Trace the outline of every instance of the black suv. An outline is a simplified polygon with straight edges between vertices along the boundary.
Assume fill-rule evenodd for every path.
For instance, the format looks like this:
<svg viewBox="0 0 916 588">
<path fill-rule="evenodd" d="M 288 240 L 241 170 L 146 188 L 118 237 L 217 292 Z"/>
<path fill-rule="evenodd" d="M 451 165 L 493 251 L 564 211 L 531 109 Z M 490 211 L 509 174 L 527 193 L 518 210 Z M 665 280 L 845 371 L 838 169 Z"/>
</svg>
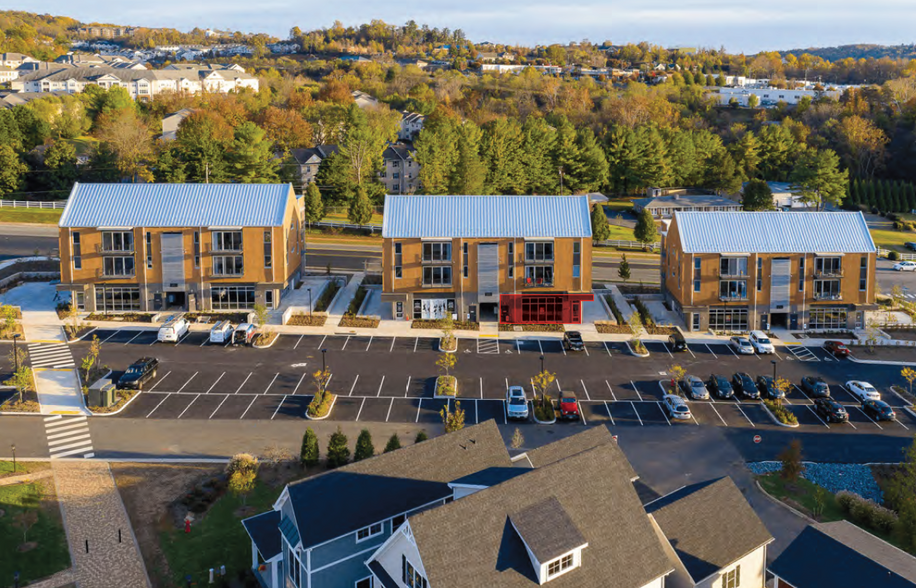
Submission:
<svg viewBox="0 0 916 588">
<path fill-rule="evenodd" d="M 740 393 L 744 396 L 751 399 L 760 399 L 760 393 L 754 381 L 749 374 L 738 372 L 740 373 L 735 373 L 732 379 L 732 385 L 736 392 Z"/>
<path fill-rule="evenodd" d="M 770 376 L 758 376 L 756 382 L 758 389 L 763 396 L 770 399 L 781 399 L 785 397 L 785 393 L 777 387 L 774 379 Z"/>
<path fill-rule="evenodd" d="M 713 394 L 720 399 L 731 399 L 734 395 L 734 391 L 732 386 L 728 379 L 724 376 L 712 374 L 707 383 L 707 387 L 711 394 Z"/>
<path fill-rule="evenodd" d="M 814 400 L 814 410 L 827 422 L 843 423 L 848 422 L 849 417 L 845 407 L 834 399 L 827 397 L 822 398 L 818 398 Z"/>
<path fill-rule="evenodd" d="M 576 331 L 568 331 L 564 333 L 563 340 L 563 346 L 568 351 L 583 351 L 585 348 L 580 332 Z"/>
<path fill-rule="evenodd" d="M 804 376 L 801 381 L 801 390 L 808 396 L 814 398 L 829 398 L 831 394 L 828 385 L 824 379 L 820 377 Z"/>
<path fill-rule="evenodd" d="M 687 351 L 687 343 L 683 335 L 678 331 L 677 331 L 670 335 L 668 341 L 668 345 L 671 351 Z"/>
<path fill-rule="evenodd" d="M 144 384 L 155 378 L 159 362 L 156 358 L 145 357 L 138 360 L 131 365 L 119 379 L 117 384 L 118 388 L 125 389 L 133 389 L 140 390 Z"/>
</svg>

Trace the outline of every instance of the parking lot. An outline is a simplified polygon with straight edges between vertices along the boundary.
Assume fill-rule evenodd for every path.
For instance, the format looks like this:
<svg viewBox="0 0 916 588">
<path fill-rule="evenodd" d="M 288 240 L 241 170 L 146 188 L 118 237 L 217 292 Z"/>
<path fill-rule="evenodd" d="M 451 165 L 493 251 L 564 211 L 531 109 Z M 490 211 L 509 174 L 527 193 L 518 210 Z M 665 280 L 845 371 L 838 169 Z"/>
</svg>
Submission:
<svg viewBox="0 0 916 588">
<path fill-rule="evenodd" d="M 618 427 L 645 426 L 712 426 L 757 429 L 776 428 L 758 401 L 690 401 L 692 419 L 673 423 L 660 405 L 670 365 L 676 363 L 705 380 L 712 372 L 729 377 L 738 370 L 755 376 L 773 374 L 774 362 L 777 374 L 797 384 L 805 374 L 825 377 L 836 399 L 848 407 L 850 424 L 825 424 L 811 408 L 812 401 L 794 387 L 785 402 L 805 430 L 862 432 L 906 435 L 916 431 L 916 416 L 903 408 L 905 401 L 888 390 L 891 383 L 900 383 L 899 367 L 861 364 L 832 358 L 818 347 L 778 346 L 774 356 L 738 356 L 725 344 L 691 344 L 686 352 L 673 353 L 663 342 L 645 342 L 651 357 L 640 359 L 629 354 L 623 342 L 587 342 L 584 352 L 565 352 L 557 339 L 538 337 L 511 339 L 480 337 L 459 338 L 457 367 L 451 372 L 458 380 L 458 397 L 469 424 L 491 419 L 507 423 L 504 400 L 508 385 L 523 385 L 531 393 L 530 378 L 540 371 L 542 356 L 546 370 L 556 374 L 556 391 L 574 392 L 580 402 L 582 419 L 567 426 L 603 424 Z M 137 358 L 150 355 L 161 360 L 157 375 L 118 417 L 146 419 L 234 419 L 257 420 L 302 419 L 316 387 L 312 374 L 321 369 L 323 358 L 331 374 L 328 388 L 338 396 L 329 419 L 341 421 L 440 423 L 440 409 L 455 402 L 433 398 L 438 339 L 421 337 L 377 337 L 370 335 L 281 335 L 270 349 L 211 345 L 205 332 L 191 332 L 177 344 L 157 343 L 155 330 L 120 329 L 95 331 L 102 343 L 101 361 L 115 370 L 115 377 Z M 872 382 L 897 412 L 899 421 L 875 423 L 859 410 L 857 400 L 840 386 L 853 377 Z M 72 345 L 77 362 L 88 352 L 88 340 Z"/>
</svg>

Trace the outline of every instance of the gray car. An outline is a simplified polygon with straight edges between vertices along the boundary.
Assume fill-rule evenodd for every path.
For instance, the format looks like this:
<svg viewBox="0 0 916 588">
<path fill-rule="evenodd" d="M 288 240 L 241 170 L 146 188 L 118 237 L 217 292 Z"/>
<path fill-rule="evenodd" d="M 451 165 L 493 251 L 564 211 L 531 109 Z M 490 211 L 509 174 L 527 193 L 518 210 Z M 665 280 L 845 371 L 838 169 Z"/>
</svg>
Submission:
<svg viewBox="0 0 916 588">
<path fill-rule="evenodd" d="M 705 400 L 709 399 L 709 392 L 704 382 L 699 377 L 688 375 L 679 384 L 680 388 L 689 399 L 694 400 Z"/>
<path fill-rule="evenodd" d="M 528 419 L 529 414 L 529 410 L 524 388 L 520 386 L 510 386 L 507 392 L 506 409 L 506 415 L 508 419 L 516 419 L 523 420 Z"/>
</svg>

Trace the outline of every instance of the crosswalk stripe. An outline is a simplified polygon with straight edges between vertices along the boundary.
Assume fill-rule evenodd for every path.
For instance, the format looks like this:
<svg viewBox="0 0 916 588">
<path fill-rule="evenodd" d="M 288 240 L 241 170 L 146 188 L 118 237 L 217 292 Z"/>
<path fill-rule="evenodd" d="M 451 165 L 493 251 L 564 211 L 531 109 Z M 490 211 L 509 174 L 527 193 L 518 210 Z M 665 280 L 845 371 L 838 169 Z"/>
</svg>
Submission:
<svg viewBox="0 0 916 588">
<path fill-rule="evenodd" d="M 73 443 L 68 445 L 64 445 L 59 447 L 52 448 L 51 452 L 52 456 L 56 455 L 59 451 L 72 449 L 78 447 L 89 447 L 87 448 L 92 449 L 91 443 L 88 439 L 84 439 Z"/>
<path fill-rule="evenodd" d="M 64 417 L 59 415 L 45 417 L 45 432 L 49 451 L 49 455 L 52 459 L 82 455 L 85 458 L 94 457 L 92 441 L 87 417 L 83 415 L 71 417 Z"/>
<path fill-rule="evenodd" d="M 80 448 L 53 454 L 51 458 L 59 458 L 68 457 L 79 454 L 84 453 L 83 457 L 87 459 L 94 456 L 93 449 L 91 445 L 80 447 Z"/>
<path fill-rule="evenodd" d="M 62 416 L 58 415 L 54 422 L 45 422 L 46 430 L 63 427 L 88 420 L 86 416 L 78 416 L 70 418 L 65 419 L 64 420 Z"/>
<path fill-rule="evenodd" d="M 71 436 L 67 438 L 54 441 L 49 441 L 48 444 L 52 449 L 57 446 L 67 443 L 85 442 L 89 442 L 90 435 L 87 430 L 86 432 L 80 435 Z"/>
<path fill-rule="evenodd" d="M 68 437 L 77 434 L 85 432 L 89 432 L 88 426 L 81 426 L 77 427 L 73 427 L 66 431 L 60 432 L 55 431 L 56 434 L 48 434 L 47 437 L 48 440 L 57 439 L 64 437 Z"/>
<path fill-rule="evenodd" d="M 53 415 L 55 416 L 45 417 L 44 419 L 46 423 L 51 421 L 55 421 L 64 418 L 60 415 Z"/>
</svg>

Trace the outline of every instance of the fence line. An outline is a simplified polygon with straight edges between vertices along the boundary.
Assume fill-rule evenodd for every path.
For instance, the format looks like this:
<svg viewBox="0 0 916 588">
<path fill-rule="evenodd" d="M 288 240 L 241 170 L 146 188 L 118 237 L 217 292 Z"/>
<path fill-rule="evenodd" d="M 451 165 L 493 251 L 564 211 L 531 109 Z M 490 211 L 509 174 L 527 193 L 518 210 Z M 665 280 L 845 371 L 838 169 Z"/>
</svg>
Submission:
<svg viewBox="0 0 916 588">
<path fill-rule="evenodd" d="M 900 261 L 916 261 L 916 254 L 912 254 L 902 253 L 897 252 L 897 259 Z M 878 253 L 879 257 L 887 257 L 892 251 L 885 249 L 878 249 Z"/>
<path fill-rule="evenodd" d="M 359 229 L 368 230 L 371 232 L 379 231 L 383 230 L 381 225 L 361 225 L 341 222 L 327 221 L 312 222 L 310 226 L 317 226 L 332 227 L 350 229 Z"/>
<path fill-rule="evenodd" d="M 30 201 L 8 200 L 0 200 L 0 207 L 25 208 L 54 209 L 64 209 L 68 201 Z"/>
<path fill-rule="evenodd" d="M 642 249 L 648 247 L 652 249 L 656 249 L 660 248 L 660 243 L 656 242 L 648 244 L 636 241 L 612 240 L 605 241 L 599 241 L 598 246 L 605 246 L 623 248 L 635 248 Z"/>
</svg>

